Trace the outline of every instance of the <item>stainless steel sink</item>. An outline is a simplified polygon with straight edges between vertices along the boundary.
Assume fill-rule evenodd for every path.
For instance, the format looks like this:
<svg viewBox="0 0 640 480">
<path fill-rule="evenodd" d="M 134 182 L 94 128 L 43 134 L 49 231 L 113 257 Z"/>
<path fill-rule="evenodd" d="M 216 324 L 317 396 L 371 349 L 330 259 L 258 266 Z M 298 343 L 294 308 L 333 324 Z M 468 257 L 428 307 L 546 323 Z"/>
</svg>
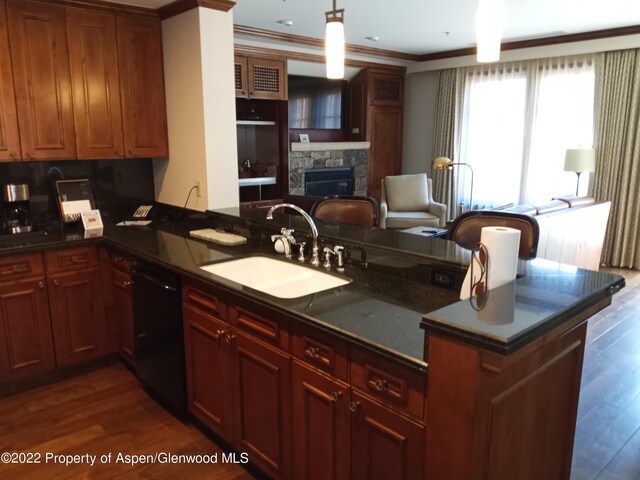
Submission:
<svg viewBox="0 0 640 480">
<path fill-rule="evenodd" d="M 252 256 L 199 267 L 208 272 L 259 291 L 280 298 L 295 298 L 348 284 L 353 280 L 313 269 L 301 264 L 297 264 L 265 256 Z"/>
</svg>

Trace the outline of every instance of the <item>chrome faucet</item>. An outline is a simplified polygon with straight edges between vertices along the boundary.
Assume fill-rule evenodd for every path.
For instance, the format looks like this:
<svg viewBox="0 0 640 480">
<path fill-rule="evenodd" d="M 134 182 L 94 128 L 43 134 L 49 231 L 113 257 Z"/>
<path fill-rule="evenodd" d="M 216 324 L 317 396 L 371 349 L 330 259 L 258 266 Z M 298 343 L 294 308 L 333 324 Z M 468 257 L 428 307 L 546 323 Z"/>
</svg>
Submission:
<svg viewBox="0 0 640 480">
<path fill-rule="evenodd" d="M 266 217 L 267 220 L 272 220 L 274 211 L 279 208 L 289 208 L 295 210 L 303 216 L 309 225 L 313 237 L 312 252 L 312 256 L 310 263 L 315 266 L 320 266 L 318 239 L 318 233 L 317 228 L 312 218 L 302 209 L 294 204 L 284 203 L 273 205 L 268 211 Z"/>
</svg>

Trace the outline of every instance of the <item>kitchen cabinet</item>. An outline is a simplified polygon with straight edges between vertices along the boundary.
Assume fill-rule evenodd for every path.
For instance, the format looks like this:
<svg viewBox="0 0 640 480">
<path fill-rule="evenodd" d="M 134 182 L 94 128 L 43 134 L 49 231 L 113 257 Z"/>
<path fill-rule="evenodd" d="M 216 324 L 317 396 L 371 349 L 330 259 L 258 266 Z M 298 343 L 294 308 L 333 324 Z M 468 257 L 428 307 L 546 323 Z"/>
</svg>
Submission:
<svg viewBox="0 0 640 480">
<path fill-rule="evenodd" d="M 96 247 L 88 247 L 49 252 L 45 254 L 50 301 L 51 318 L 57 366 L 63 367 L 102 357 L 107 353 L 108 345 L 102 293 L 101 280 Z"/>
<path fill-rule="evenodd" d="M 189 411 L 238 450 L 249 454 L 250 459 L 263 471 L 274 478 L 291 478 L 291 357 L 278 346 L 288 346 L 288 335 L 279 323 L 264 317 L 262 311 L 255 313 L 242 306 L 240 314 L 236 305 L 228 305 L 228 299 L 213 289 L 203 290 L 187 283 L 183 288 L 183 310 L 188 400 Z M 256 338 L 244 332 L 254 332 Z"/>
<path fill-rule="evenodd" d="M 34 254 L 0 259 L 0 382 L 7 382 L 50 371 L 55 368 L 55 362 L 44 267 L 41 254 Z"/>
<path fill-rule="evenodd" d="M 73 91 L 73 109 L 75 121 L 77 159 L 103 159 L 120 158 L 124 156 L 122 116 L 120 104 L 120 90 L 116 46 L 116 21 L 114 15 L 78 9 L 69 8 L 66 12 L 70 67 Z"/>
<path fill-rule="evenodd" d="M 380 201 L 381 180 L 387 176 L 401 174 L 403 123 L 403 103 L 404 75 L 371 69 L 364 69 L 349 82 L 349 133 L 351 140 L 356 141 L 368 140 L 371 144 L 369 154 L 367 189 L 368 194 Z"/>
<path fill-rule="evenodd" d="M 293 367 L 294 457 L 294 478 L 349 480 L 349 388 L 347 384 L 322 374 L 295 360 Z"/>
<path fill-rule="evenodd" d="M 116 21 L 118 62 L 120 79 L 120 91 L 122 102 L 122 120 L 124 132 L 124 148 L 126 157 L 166 157 L 168 153 L 168 138 L 166 120 L 166 112 L 160 24 L 157 20 L 138 18 L 127 16 L 117 16 Z"/>
<path fill-rule="evenodd" d="M 236 97 L 255 99 L 280 100 L 288 100 L 287 81 L 287 74 L 286 61 L 281 59 L 272 59 L 252 57 L 247 57 L 240 55 L 236 55 L 234 65 L 235 85 Z"/>
<path fill-rule="evenodd" d="M 70 159 L 76 157 L 74 122 L 73 118 L 71 85 L 65 15 L 64 8 L 38 3 L 8 1 L 7 6 L 11 53 L 22 155 L 24 160 L 51 160 Z"/>
<path fill-rule="evenodd" d="M 16 161 L 21 159 L 20 143 L 15 99 L 13 76 L 9 47 L 6 12 L 4 0 L 0 0 L 0 162 L 9 161 Z"/>
<path fill-rule="evenodd" d="M 131 287 L 132 283 L 130 273 L 111 267 L 111 273 L 113 296 L 113 312 L 116 325 L 117 350 L 122 359 L 131 366 L 134 366 L 135 360 L 134 322 Z"/>
</svg>

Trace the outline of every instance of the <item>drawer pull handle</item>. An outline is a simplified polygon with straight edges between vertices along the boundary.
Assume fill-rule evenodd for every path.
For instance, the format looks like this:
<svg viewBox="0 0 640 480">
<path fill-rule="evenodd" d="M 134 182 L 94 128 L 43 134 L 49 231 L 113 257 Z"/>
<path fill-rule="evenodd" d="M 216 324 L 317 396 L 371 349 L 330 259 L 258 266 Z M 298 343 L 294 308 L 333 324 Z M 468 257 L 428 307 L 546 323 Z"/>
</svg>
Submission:
<svg viewBox="0 0 640 480">
<path fill-rule="evenodd" d="M 349 404 L 349 409 L 352 413 L 356 413 L 360 407 L 360 402 L 352 401 Z"/>
<path fill-rule="evenodd" d="M 56 279 L 55 279 L 52 281 L 53 285 L 53 286 L 58 287 L 60 284 L 58 280 Z"/>
<path fill-rule="evenodd" d="M 214 334 L 214 339 L 217 340 L 218 340 L 225 335 L 226 331 L 222 329 L 217 329 Z"/>
<path fill-rule="evenodd" d="M 334 402 L 336 402 L 340 399 L 343 394 L 343 392 L 341 391 L 334 391 L 333 393 L 332 391 L 331 397 Z"/>
<path fill-rule="evenodd" d="M 39 281 L 38 283 L 38 287 L 41 289 L 42 289 L 46 286 L 45 285 L 44 281 Z"/>
<path fill-rule="evenodd" d="M 225 336 L 225 341 L 226 339 L 227 344 L 231 344 L 235 339 L 236 338 L 235 334 L 231 333 L 227 333 Z"/>
<path fill-rule="evenodd" d="M 114 258 L 114 262 L 117 263 L 119 263 L 123 261 L 123 257 L 121 256 L 115 256 Z"/>
<path fill-rule="evenodd" d="M 374 385 L 376 390 L 380 392 L 386 391 L 388 388 L 388 384 L 387 380 L 379 379 L 375 381 Z"/>
<path fill-rule="evenodd" d="M 320 357 L 320 352 L 321 354 L 320 348 L 312 346 L 309 346 L 309 347 L 305 349 L 305 355 L 309 357 L 309 358 L 316 359 Z"/>
<path fill-rule="evenodd" d="M 115 284 L 119 287 L 123 289 L 128 289 L 133 283 L 133 281 L 125 281 L 121 283 L 119 282 L 115 282 Z"/>
</svg>

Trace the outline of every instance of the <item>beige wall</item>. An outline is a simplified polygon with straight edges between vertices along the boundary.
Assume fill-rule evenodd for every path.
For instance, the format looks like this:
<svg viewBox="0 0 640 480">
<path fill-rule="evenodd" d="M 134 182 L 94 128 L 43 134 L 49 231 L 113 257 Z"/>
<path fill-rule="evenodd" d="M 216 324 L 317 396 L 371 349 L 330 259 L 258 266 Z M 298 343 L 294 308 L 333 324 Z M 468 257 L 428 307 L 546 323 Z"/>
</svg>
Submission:
<svg viewBox="0 0 640 480">
<path fill-rule="evenodd" d="M 238 206 L 238 190 L 235 114 L 235 96 L 233 84 L 233 47 L 232 14 L 203 8 L 197 8 L 162 21 L 162 30 L 168 131 L 169 137 L 169 159 L 154 159 L 154 177 L 157 201 L 183 207 L 190 189 L 200 181 L 201 199 L 193 192 L 188 204 L 189 208 L 200 210 Z"/>
</svg>

